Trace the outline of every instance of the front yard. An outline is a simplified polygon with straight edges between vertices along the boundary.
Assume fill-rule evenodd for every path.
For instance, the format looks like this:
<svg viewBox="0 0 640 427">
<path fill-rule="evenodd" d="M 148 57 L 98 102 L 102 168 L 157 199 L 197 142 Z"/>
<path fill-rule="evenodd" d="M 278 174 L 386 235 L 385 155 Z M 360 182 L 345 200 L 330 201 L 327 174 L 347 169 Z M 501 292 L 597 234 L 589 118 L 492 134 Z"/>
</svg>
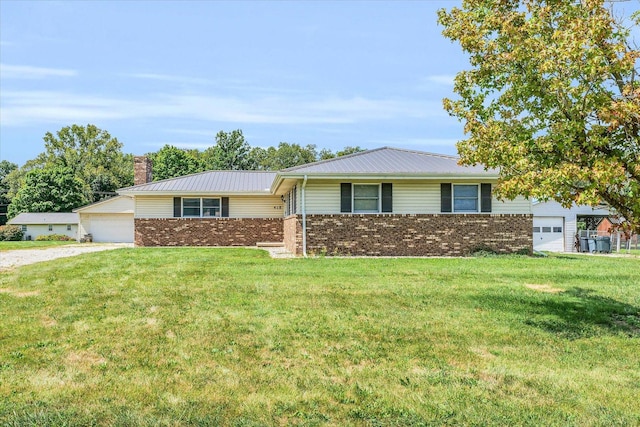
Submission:
<svg viewBox="0 0 640 427">
<path fill-rule="evenodd" d="M 640 425 L 640 257 L 551 256 L 547 258 L 507 257 L 452 259 L 309 259 L 271 260 L 263 251 L 236 249 L 163 249 L 139 248 L 96 253 L 28 266 L 0 274 L 0 425 L 291 425 Z"/>
</svg>

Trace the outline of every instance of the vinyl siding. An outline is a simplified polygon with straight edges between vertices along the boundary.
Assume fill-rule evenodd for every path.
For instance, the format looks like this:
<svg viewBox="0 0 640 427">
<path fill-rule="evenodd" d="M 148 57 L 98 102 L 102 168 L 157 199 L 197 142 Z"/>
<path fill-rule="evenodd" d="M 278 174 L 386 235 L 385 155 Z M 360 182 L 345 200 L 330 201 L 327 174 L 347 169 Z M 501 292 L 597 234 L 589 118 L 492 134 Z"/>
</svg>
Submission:
<svg viewBox="0 0 640 427">
<path fill-rule="evenodd" d="M 27 240 L 27 236 L 31 236 L 31 240 L 35 240 L 38 236 L 45 235 L 59 234 L 64 235 L 77 240 L 78 238 L 78 224 L 71 224 L 71 231 L 67 230 L 67 224 L 52 224 L 53 231 L 48 230 L 49 225 L 31 224 L 27 224 L 27 231 L 24 233 L 23 240 Z"/>
<path fill-rule="evenodd" d="M 255 197 L 240 197 L 229 197 L 229 216 L 233 218 L 273 218 L 282 217 L 284 214 L 283 204 L 279 196 Z M 157 197 L 147 197 L 137 196 L 136 203 L 135 218 L 173 218 L 173 197 L 169 196 Z"/>
<path fill-rule="evenodd" d="M 428 181 L 417 182 L 397 181 L 391 181 L 393 185 L 393 213 L 404 214 L 435 214 L 440 213 L 440 182 Z M 340 182 L 334 181 L 307 182 L 306 191 L 306 213 L 311 214 L 340 214 Z M 494 197 L 492 201 L 492 213 L 501 214 L 531 214 L 531 205 L 529 200 L 519 197 L 512 201 L 499 201 Z M 367 181 L 361 183 L 379 183 L 377 182 Z M 455 184 L 463 182 L 451 181 Z"/>
<path fill-rule="evenodd" d="M 279 196 L 271 196 L 267 197 L 229 197 L 229 216 L 233 218 L 276 218 L 284 216 L 284 205 Z"/>
<path fill-rule="evenodd" d="M 173 218 L 173 197 L 167 196 L 160 196 L 156 197 L 152 196 L 148 197 L 142 196 L 137 196 L 135 199 L 135 218 Z"/>
<path fill-rule="evenodd" d="M 99 203 L 98 203 L 79 210 L 82 214 L 103 213 L 134 213 L 134 203 L 133 199 L 129 197 L 121 196 Z"/>
</svg>

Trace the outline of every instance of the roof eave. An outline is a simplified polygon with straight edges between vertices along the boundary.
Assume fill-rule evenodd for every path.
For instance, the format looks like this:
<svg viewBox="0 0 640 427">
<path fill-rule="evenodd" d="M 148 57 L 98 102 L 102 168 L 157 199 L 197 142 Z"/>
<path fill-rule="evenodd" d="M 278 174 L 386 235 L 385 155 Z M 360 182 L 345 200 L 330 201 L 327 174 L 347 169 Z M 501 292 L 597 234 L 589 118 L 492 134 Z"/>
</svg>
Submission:
<svg viewBox="0 0 640 427">
<path fill-rule="evenodd" d="M 130 196 L 204 196 L 247 196 L 270 196 L 273 194 L 269 191 L 250 191 L 246 192 L 238 191 L 196 191 L 192 190 L 188 191 L 160 191 L 148 190 L 144 191 L 140 190 L 134 191 L 121 190 L 119 194 Z"/>
</svg>

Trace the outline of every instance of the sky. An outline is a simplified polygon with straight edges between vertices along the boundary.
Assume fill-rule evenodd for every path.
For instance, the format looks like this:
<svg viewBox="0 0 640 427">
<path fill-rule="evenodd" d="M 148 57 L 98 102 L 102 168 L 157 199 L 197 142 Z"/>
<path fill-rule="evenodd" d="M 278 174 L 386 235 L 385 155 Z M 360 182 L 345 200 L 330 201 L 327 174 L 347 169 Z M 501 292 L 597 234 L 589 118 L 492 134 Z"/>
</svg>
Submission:
<svg viewBox="0 0 640 427">
<path fill-rule="evenodd" d="M 437 9 L 459 6 L 462 1 L 150 1 L 28 1 L 0 0 L 0 158 L 20 165 L 44 151 L 43 135 L 73 124 L 94 124 L 122 142 L 124 152 L 137 155 L 153 152 L 168 144 L 181 148 L 204 149 L 215 144 L 215 134 L 240 129 L 251 146 L 276 146 L 281 142 L 311 144 L 336 151 L 349 145 L 368 149 L 388 146 L 455 155 L 455 142 L 464 138 L 462 124 L 442 110 L 442 98 L 453 97 L 453 78 L 457 72 L 470 67 L 459 46 L 443 37 L 437 22 Z M 638 9 L 640 0 L 616 4 L 620 9 Z"/>
</svg>

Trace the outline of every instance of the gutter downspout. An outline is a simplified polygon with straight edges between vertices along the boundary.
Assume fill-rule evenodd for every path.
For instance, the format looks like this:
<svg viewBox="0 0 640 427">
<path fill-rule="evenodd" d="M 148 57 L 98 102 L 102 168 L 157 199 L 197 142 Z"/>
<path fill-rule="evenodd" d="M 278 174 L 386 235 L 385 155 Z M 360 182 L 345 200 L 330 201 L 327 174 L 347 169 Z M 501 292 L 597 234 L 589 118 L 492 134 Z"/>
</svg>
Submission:
<svg viewBox="0 0 640 427">
<path fill-rule="evenodd" d="M 301 194 L 302 202 L 301 206 L 302 212 L 302 233 L 303 257 L 307 258 L 307 250 L 306 227 L 306 206 L 305 189 L 307 181 L 307 175 L 305 174 L 301 190 Z"/>
</svg>

